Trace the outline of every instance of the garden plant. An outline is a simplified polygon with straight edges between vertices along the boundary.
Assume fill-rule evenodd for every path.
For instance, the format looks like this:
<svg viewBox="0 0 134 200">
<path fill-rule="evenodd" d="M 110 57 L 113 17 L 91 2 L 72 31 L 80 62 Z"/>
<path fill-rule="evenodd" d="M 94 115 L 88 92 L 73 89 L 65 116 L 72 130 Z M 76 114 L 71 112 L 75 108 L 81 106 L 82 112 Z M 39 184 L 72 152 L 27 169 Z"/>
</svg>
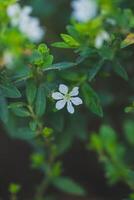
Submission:
<svg viewBox="0 0 134 200">
<path fill-rule="evenodd" d="M 74 0 L 70 1 L 64 0 L 57 1 L 51 0 L 15 1 L 17 0 L 0 0 L 0 115 L 1 127 L 3 127 L 6 135 L 14 140 L 21 140 L 28 144 L 32 149 L 32 153 L 29 157 L 31 170 L 37 171 L 41 171 L 41 181 L 36 184 L 31 200 L 51 200 L 60 199 L 60 194 L 63 193 L 83 199 L 85 198 L 90 199 L 90 192 L 85 185 L 64 174 L 63 158 L 66 153 L 71 154 L 72 147 L 75 146 L 76 142 L 80 143 L 85 151 L 93 153 L 97 158 L 109 186 L 115 185 L 119 182 L 125 185 L 128 191 L 122 195 L 122 200 L 134 200 L 134 87 L 134 2 L 131 0 Z M 8 186 L 7 191 L 9 200 L 15 200 L 22 199 L 23 186 L 18 182 L 11 181 Z M 30 198 L 25 194 L 25 200 Z M 79 158 L 79 151 L 76 156 Z"/>
</svg>

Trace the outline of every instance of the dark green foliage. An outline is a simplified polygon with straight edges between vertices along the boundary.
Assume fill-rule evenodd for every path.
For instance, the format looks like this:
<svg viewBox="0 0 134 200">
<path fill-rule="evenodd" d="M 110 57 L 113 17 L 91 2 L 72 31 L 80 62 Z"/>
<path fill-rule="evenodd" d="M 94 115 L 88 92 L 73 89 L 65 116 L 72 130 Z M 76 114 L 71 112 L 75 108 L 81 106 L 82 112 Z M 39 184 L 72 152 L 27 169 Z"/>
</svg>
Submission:
<svg viewBox="0 0 134 200">
<path fill-rule="evenodd" d="M 99 134 L 97 134 L 93 133 L 91 137 L 91 142 L 89 146 L 89 147 L 97 152 L 99 156 L 100 161 L 104 166 L 106 177 L 107 177 L 110 184 L 114 184 L 119 181 L 123 181 L 124 182 L 131 188 L 133 188 L 133 182 L 131 178 L 133 172 L 131 168 L 129 168 L 129 166 L 125 159 L 127 155 L 126 153 L 126 149 L 124 145 L 119 143 L 117 138 L 117 134 L 113 129 L 108 126 L 102 126 L 100 129 Z M 127 126 L 129 126 L 129 132 L 126 133 L 128 138 L 129 136 L 130 138 L 130 124 L 127 123 Z"/>
<path fill-rule="evenodd" d="M 6 99 L 2 96 L 2 93 L 0 96 L 0 119 L 5 123 L 9 122 L 8 121 L 8 107 Z"/>
</svg>

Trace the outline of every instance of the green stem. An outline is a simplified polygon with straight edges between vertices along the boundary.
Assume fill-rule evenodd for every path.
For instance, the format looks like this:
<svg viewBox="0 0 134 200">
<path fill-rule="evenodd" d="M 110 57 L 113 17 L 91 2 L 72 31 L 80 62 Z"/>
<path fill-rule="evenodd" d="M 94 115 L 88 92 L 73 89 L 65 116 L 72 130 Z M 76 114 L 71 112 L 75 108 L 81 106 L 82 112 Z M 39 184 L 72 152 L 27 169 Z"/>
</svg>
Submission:
<svg viewBox="0 0 134 200">
<path fill-rule="evenodd" d="M 11 200 L 17 200 L 17 195 L 12 193 L 10 199 Z"/>
<path fill-rule="evenodd" d="M 41 131 L 42 133 L 43 126 L 40 119 L 38 118 L 34 112 L 34 111 L 31 105 L 27 105 L 28 110 L 29 109 L 32 119 L 37 122 L 37 127 L 38 125 L 37 131 L 37 135 L 40 135 Z"/>
<path fill-rule="evenodd" d="M 43 197 L 46 192 L 46 191 L 50 184 L 51 180 L 52 176 L 51 178 L 52 174 L 51 173 L 53 165 L 55 161 L 55 157 L 52 153 L 51 147 L 51 143 L 50 141 L 46 139 L 45 141 L 45 145 L 48 151 L 48 157 L 47 162 L 48 166 L 48 170 L 46 170 L 46 174 L 44 170 L 44 174 L 45 174 L 41 183 L 38 188 L 36 193 L 35 196 L 34 200 L 44 200 L 44 197 Z M 44 168 L 45 170 L 45 167 Z"/>
<path fill-rule="evenodd" d="M 36 192 L 34 200 L 40 200 L 44 199 L 43 196 L 45 193 L 49 185 L 49 181 L 46 177 L 46 179 L 44 178 L 37 190 L 37 192 Z"/>
</svg>

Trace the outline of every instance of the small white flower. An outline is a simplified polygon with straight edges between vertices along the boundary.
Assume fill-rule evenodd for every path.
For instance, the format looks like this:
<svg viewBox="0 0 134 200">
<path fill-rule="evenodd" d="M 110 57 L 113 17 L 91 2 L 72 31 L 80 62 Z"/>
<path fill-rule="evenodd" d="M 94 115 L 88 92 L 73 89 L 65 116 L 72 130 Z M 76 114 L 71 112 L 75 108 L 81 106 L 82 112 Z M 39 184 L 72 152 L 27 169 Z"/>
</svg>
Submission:
<svg viewBox="0 0 134 200">
<path fill-rule="evenodd" d="M 80 22 L 86 22 L 90 20 L 96 16 L 98 7 L 97 4 L 96 0 L 73 0 L 71 4 L 72 8 L 73 8 L 73 12 L 72 14 L 74 18 Z"/>
<path fill-rule="evenodd" d="M 71 91 L 70 93 L 69 90 L 67 86 L 63 84 L 60 84 L 59 87 L 59 92 L 53 92 L 52 94 L 52 98 L 56 100 L 57 100 L 56 107 L 57 110 L 61 110 L 67 103 L 67 108 L 68 112 L 72 114 L 74 113 L 74 109 L 73 105 L 76 105 L 77 106 L 83 103 L 81 99 L 82 98 L 76 97 L 79 93 L 79 87 L 74 87 Z"/>
<path fill-rule="evenodd" d="M 12 5 L 7 8 L 7 14 L 10 18 L 12 26 L 17 26 L 22 33 L 33 42 L 39 42 L 42 38 L 44 34 L 44 30 L 40 27 L 39 20 L 35 17 L 30 16 L 30 15 L 32 11 L 32 7 L 30 6 L 24 6 L 22 9 L 18 3 Z"/>
<path fill-rule="evenodd" d="M 99 49 L 100 48 L 102 47 L 104 42 L 107 41 L 111 40 L 110 39 L 110 38 L 109 34 L 105 31 L 101 31 L 97 36 L 95 40 L 95 47 Z"/>
</svg>

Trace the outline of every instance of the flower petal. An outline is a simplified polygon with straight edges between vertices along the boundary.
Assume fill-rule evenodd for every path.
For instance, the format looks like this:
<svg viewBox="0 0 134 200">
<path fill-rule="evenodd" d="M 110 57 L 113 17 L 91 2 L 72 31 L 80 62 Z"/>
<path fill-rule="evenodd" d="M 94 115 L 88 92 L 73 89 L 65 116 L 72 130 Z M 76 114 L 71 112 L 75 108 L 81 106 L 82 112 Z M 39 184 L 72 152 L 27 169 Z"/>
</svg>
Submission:
<svg viewBox="0 0 134 200">
<path fill-rule="evenodd" d="M 70 93 L 70 96 L 77 96 L 79 93 L 79 87 L 74 87 Z"/>
<path fill-rule="evenodd" d="M 74 112 L 74 107 L 72 105 L 71 101 L 68 101 L 67 104 L 67 109 L 69 113 L 73 114 Z"/>
<path fill-rule="evenodd" d="M 79 105 L 83 103 L 82 99 L 78 97 L 73 97 L 72 99 L 71 97 L 71 102 L 75 105 Z"/>
<path fill-rule="evenodd" d="M 66 102 L 66 100 L 60 100 L 58 101 L 57 101 L 56 105 L 56 109 L 59 110 L 60 110 L 65 106 Z"/>
<path fill-rule="evenodd" d="M 58 92 L 53 92 L 52 94 L 52 98 L 56 100 L 59 100 L 64 98 L 63 94 L 62 94 Z"/>
<path fill-rule="evenodd" d="M 59 87 L 59 91 L 64 94 L 67 94 L 68 92 L 68 87 L 66 85 L 62 84 L 60 84 Z"/>
</svg>

